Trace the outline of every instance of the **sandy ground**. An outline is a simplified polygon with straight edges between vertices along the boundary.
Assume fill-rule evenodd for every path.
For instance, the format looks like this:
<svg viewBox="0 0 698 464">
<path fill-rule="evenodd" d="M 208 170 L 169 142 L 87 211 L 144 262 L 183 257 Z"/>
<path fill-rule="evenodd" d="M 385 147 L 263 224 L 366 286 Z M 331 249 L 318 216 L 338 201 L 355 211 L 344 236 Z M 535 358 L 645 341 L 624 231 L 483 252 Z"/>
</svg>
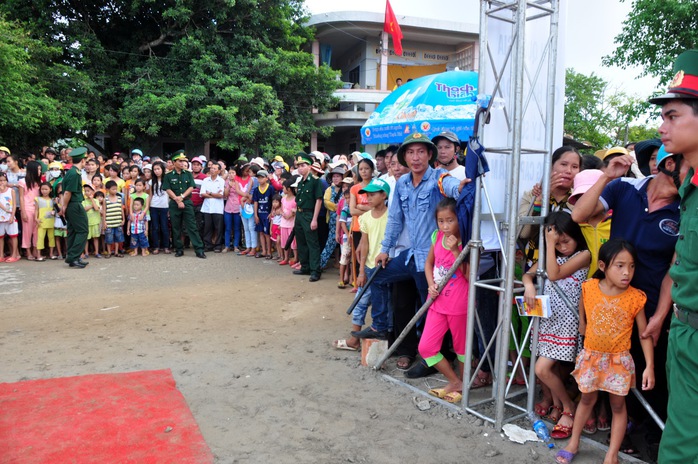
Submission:
<svg viewBox="0 0 698 464">
<path fill-rule="evenodd" d="M 352 295 L 336 288 L 337 272 L 331 269 L 320 282 L 312 283 L 271 262 L 226 254 L 209 254 L 209 260 L 198 260 L 190 249 L 179 260 L 170 255 L 92 261 L 86 270 L 71 269 L 59 262 L 0 264 L 0 357 L 4 362 L 0 377 L 1 382 L 103 373 L 170 368 L 218 463 L 519 463 L 552 462 L 554 454 L 539 443 L 515 444 L 475 417 L 454 412 L 433 402 L 427 411 L 418 410 L 414 399 L 425 399 L 409 389 L 386 380 L 383 374 L 361 366 L 359 353 L 333 350 L 331 340 L 347 337 L 351 319 L 345 314 Z M 601 463 L 604 452 L 587 444 L 574 463 Z M 387 363 L 384 372 L 403 379 L 392 362 Z M 421 379 L 413 384 L 424 389 L 426 383 Z"/>
</svg>

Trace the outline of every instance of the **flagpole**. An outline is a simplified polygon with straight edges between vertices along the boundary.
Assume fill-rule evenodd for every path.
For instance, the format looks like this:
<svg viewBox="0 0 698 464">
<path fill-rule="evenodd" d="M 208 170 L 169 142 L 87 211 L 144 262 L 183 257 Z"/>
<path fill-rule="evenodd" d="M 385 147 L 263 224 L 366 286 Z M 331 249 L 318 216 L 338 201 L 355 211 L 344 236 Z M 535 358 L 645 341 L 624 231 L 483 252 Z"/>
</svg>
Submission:
<svg viewBox="0 0 698 464">
<path fill-rule="evenodd" d="M 388 33 L 382 30 L 381 37 L 381 42 L 380 65 L 380 90 L 384 91 L 388 89 L 387 85 L 388 71 L 388 58 L 389 52 Z"/>
</svg>

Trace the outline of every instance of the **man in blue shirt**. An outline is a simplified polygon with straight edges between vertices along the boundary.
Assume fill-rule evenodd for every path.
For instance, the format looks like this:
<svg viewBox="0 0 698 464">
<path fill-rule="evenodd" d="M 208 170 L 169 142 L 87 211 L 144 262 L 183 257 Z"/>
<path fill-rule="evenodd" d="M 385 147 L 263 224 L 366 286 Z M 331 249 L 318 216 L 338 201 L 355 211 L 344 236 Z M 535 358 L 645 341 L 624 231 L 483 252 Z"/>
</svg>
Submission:
<svg viewBox="0 0 698 464">
<path fill-rule="evenodd" d="M 458 198 L 461 188 L 470 181 L 466 179 L 461 181 L 451 176 L 444 169 L 434 169 L 430 166 L 436 159 L 437 151 L 435 146 L 428 137 L 420 133 L 413 133 L 406 138 L 397 153 L 399 162 L 410 169 L 410 173 L 399 178 L 395 185 L 395 193 L 389 209 L 386 230 L 380 253 L 376 258 L 376 265 L 384 267 L 374 279 L 371 287 L 372 325 L 361 331 L 351 333 L 356 337 L 385 339 L 391 326 L 389 314 L 390 284 L 401 280 L 412 279 L 420 293 L 422 303 L 426 300 L 428 287 L 424 272 L 424 265 L 431 246 L 431 235 L 437 227 L 434 212 L 439 201 L 445 197 Z M 402 229 L 406 229 L 411 246 L 403 251 L 395 259 L 389 260 L 388 251 L 395 246 Z"/>
</svg>

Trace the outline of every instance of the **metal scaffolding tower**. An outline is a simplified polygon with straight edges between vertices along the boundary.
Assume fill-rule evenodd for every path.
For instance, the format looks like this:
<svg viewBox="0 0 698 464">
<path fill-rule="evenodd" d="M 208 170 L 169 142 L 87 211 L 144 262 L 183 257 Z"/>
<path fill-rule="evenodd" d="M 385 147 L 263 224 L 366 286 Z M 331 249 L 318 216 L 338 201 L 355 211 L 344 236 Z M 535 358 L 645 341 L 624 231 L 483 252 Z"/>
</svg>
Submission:
<svg viewBox="0 0 698 464">
<path fill-rule="evenodd" d="M 479 133 L 484 147 L 500 142 L 502 146 L 490 146 L 485 153 L 504 157 L 507 169 L 503 208 L 494 212 L 485 179 L 478 177 L 472 238 L 470 242 L 470 289 L 468 307 L 475 308 L 476 293 L 480 288 L 499 291 L 498 322 L 494 335 L 486 344 L 497 348 L 494 361 L 484 353 L 475 370 L 466 361 L 464 371 L 463 407 L 466 411 L 492 423 L 498 431 L 505 423 L 521 417 L 533 407 L 535 388 L 534 370 L 538 321 L 531 324 L 522 343 L 518 343 L 512 327 L 512 303 L 515 291 L 515 257 L 519 226 L 525 224 L 540 224 L 547 213 L 547 202 L 543 202 L 540 216 L 519 217 L 518 207 L 522 157 L 533 156 L 544 158 L 542 179 L 543 199 L 549 196 L 550 186 L 551 154 L 557 141 L 555 133 L 555 116 L 558 28 L 560 0 L 515 1 L 482 0 L 480 15 L 479 91 L 497 101 L 480 120 Z M 482 243 L 481 219 L 494 221 L 501 246 L 500 278 L 488 281 L 476 279 Z M 525 390 L 510 394 L 511 380 L 507 381 L 510 339 L 514 335 L 517 356 L 514 369 L 522 365 L 522 352 L 530 340 L 534 341 L 531 350 L 531 361 Z M 472 403 L 470 390 L 479 369 L 486 361 L 491 365 L 494 382 L 491 397 Z M 477 311 L 468 312 L 467 360 L 472 358 L 475 327 L 480 325 Z M 491 138 L 484 125 L 489 118 L 503 120 L 506 133 Z M 529 143 L 524 126 L 528 132 L 533 124 L 542 127 L 538 143 Z M 524 393 L 528 394 L 525 407 L 511 400 Z M 534 34 L 540 39 L 532 46 L 526 35 Z M 489 213 L 482 213 L 483 198 L 487 202 Z M 494 403 L 494 417 L 486 414 Z M 543 249 L 543 237 L 541 233 L 539 249 Z"/>
</svg>

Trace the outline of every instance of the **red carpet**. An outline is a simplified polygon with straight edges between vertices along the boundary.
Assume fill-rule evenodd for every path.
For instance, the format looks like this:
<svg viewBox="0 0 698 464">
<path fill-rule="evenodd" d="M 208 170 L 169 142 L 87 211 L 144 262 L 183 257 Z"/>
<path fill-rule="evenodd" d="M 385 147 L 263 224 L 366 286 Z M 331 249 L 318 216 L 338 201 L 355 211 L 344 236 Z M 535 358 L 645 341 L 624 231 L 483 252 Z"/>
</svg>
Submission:
<svg viewBox="0 0 698 464">
<path fill-rule="evenodd" d="M 46 463 L 213 463 L 213 458 L 183 397 L 177 389 L 170 370 L 159 370 L 117 374 L 104 374 L 0 384 L 0 462 L 28 464 Z"/>
</svg>

